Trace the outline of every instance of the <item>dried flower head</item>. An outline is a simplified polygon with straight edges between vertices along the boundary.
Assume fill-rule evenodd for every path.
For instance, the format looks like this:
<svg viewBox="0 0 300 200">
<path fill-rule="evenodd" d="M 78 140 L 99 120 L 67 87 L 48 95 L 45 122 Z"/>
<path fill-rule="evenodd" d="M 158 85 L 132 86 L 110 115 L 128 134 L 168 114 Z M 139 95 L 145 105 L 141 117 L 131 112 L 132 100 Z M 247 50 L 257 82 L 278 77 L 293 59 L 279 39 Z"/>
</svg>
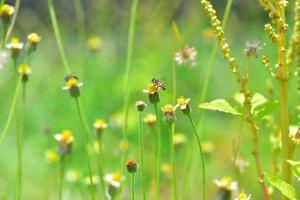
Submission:
<svg viewBox="0 0 300 200">
<path fill-rule="evenodd" d="M 17 57 L 19 54 L 20 50 L 22 50 L 24 46 L 25 45 L 21 42 L 20 42 L 19 38 L 15 37 L 13 37 L 12 39 L 11 37 L 10 43 L 7 44 L 6 47 L 11 50 L 12 54 L 12 56 Z"/>
<path fill-rule="evenodd" d="M 169 124 L 171 124 L 175 122 L 176 118 L 175 112 L 175 108 L 170 104 L 165 105 L 162 109 L 163 113 L 163 117 L 165 121 Z"/>
<path fill-rule="evenodd" d="M 137 172 L 138 168 L 138 165 L 136 161 L 134 160 L 129 160 L 126 164 L 126 168 L 129 173 L 133 173 Z"/>
<path fill-rule="evenodd" d="M 76 98 L 76 97 L 80 96 L 80 92 L 79 88 L 84 84 L 82 82 L 78 82 L 78 77 L 76 75 L 72 74 L 69 74 L 65 76 L 66 86 L 63 87 L 63 90 L 69 90 L 71 96 Z"/>
<path fill-rule="evenodd" d="M 104 178 L 105 182 L 106 182 L 111 185 L 118 188 L 121 187 L 121 182 L 126 178 L 119 173 L 108 173 L 110 174 L 106 174 Z"/>
<path fill-rule="evenodd" d="M 31 68 L 27 65 L 23 64 L 18 67 L 18 71 L 22 77 L 22 81 L 25 82 L 27 82 L 29 78 L 29 76 L 31 73 Z"/>
<path fill-rule="evenodd" d="M 58 150 L 59 155 L 64 156 L 64 155 L 69 153 L 71 149 L 74 139 L 72 132 L 69 130 L 64 130 L 60 133 L 56 133 L 54 137 L 55 139 L 59 144 L 59 152 Z"/>
<path fill-rule="evenodd" d="M 160 89 L 165 90 L 166 88 L 165 89 L 165 84 L 159 80 L 154 78 L 153 78 L 149 84 L 147 89 L 145 89 L 142 91 L 148 94 L 148 96 L 150 103 L 155 104 L 159 102 L 159 97 L 158 90 Z"/>
<path fill-rule="evenodd" d="M 251 195 L 248 195 L 243 192 L 241 192 L 238 196 L 238 197 L 233 200 L 251 200 Z"/>
<path fill-rule="evenodd" d="M 157 121 L 156 116 L 153 114 L 148 114 L 143 120 L 148 126 L 153 127 L 154 127 Z"/>
<path fill-rule="evenodd" d="M 60 158 L 56 151 L 51 149 L 52 150 L 47 150 L 45 153 L 45 157 L 48 163 L 52 164 L 53 163 L 57 163 L 60 159 Z"/>
<path fill-rule="evenodd" d="M 179 146 L 184 144 L 185 142 L 186 144 L 186 135 L 182 133 L 177 133 L 175 134 L 174 134 L 173 138 L 173 142 L 174 146 Z"/>
<path fill-rule="evenodd" d="M 265 44 L 260 42 L 251 42 L 247 41 L 246 44 L 246 48 L 245 46 L 244 52 L 246 56 L 253 57 L 257 58 L 259 54 L 260 54 L 262 50 L 263 51 Z"/>
<path fill-rule="evenodd" d="M 146 103 L 143 101 L 137 101 L 135 105 L 136 105 L 136 107 L 137 111 L 141 111 L 140 112 L 144 111 L 144 110 L 146 107 Z"/>
<path fill-rule="evenodd" d="M 38 34 L 33 32 L 34 33 L 30 33 L 27 37 L 28 44 L 29 44 L 31 49 L 34 50 L 36 49 L 37 44 L 39 44 L 42 38 Z"/>
<path fill-rule="evenodd" d="M 175 110 L 178 106 L 180 110 L 186 115 L 190 114 L 191 110 L 189 104 L 190 100 L 189 98 L 187 99 L 182 96 L 178 98 L 177 101 L 177 105 L 176 103 Z"/>
<path fill-rule="evenodd" d="M 84 184 L 90 187 L 94 187 L 98 185 L 100 180 L 99 176 L 97 175 L 92 175 L 91 177 L 89 176 L 84 178 L 83 180 Z"/>
<path fill-rule="evenodd" d="M 102 42 L 100 38 L 101 37 L 95 36 L 91 36 L 90 38 L 89 36 L 87 43 L 89 48 L 92 50 L 97 51 L 95 50 L 100 50 L 102 46 Z"/>
<path fill-rule="evenodd" d="M 7 51 L 0 51 L 0 70 L 4 68 L 8 60 L 9 54 Z"/>
<path fill-rule="evenodd" d="M 9 22 L 14 12 L 14 7 L 10 5 L 6 4 L 3 4 L 0 9 L 0 16 L 3 21 L 4 24 Z"/>
<path fill-rule="evenodd" d="M 229 191 L 233 191 L 238 189 L 238 186 L 236 181 L 233 181 L 231 177 L 227 176 L 225 177 L 223 177 L 219 180 L 214 180 L 214 182 L 217 186 L 218 188 Z"/>
<path fill-rule="evenodd" d="M 97 133 L 98 134 L 103 132 L 107 127 L 108 126 L 106 122 L 102 119 L 97 119 L 94 124 L 94 127 Z"/>
<path fill-rule="evenodd" d="M 175 53 L 175 61 L 176 61 L 178 65 L 186 64 L 190 66 L 192 66 L 196 65 L 195 60 L 196 60 L 197 52 L 195 48 L 194 47 L 190 47 L 187 45 L 184 46 L 184 47 L 179 50 L 179 51 Z"/>
</svg>

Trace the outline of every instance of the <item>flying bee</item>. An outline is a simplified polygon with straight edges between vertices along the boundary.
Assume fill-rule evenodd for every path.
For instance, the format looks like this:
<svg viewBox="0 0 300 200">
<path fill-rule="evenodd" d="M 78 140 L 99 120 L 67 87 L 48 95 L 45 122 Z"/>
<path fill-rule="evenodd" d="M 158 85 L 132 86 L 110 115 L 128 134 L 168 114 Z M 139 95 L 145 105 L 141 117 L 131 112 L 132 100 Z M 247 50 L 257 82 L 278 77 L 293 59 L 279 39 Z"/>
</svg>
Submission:
<svg viewBox="0 0 300 200">
<path fill-rule="evenodd" d="M 161 80 L 154 78 L 152 78 L 151 82 L 156 85 L 157 85 L 157 87 L 163 90 L 166 90 L 165 82 L 164 84 Z"/>
</svg>

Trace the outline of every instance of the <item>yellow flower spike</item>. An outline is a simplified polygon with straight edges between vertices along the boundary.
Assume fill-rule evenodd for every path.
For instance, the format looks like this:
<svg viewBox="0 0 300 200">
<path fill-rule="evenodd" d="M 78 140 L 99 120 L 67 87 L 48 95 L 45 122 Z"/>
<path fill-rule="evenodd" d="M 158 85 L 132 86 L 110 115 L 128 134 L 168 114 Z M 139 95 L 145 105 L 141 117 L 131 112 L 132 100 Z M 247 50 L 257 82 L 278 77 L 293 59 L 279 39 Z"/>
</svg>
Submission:
<svg viewBox="0 0 300 200">
<path fill-rule="evenodd" d="M 14 7 L 12 6 L 7 4 L 3 4 L 0 9 L 0 15 L 3 20 L 7 20 L 13 15 L 14 11 Z"/>
<path fill-rule="evenodd" d="M 34 50 L 39 42 L 40 44 L 41 39 L 42 39 L 38 34 L 33 32 L 34 33 L 30 33 L 27 37 L 27 41 Z"/>
<path fill-rule="evenodd" d="M 155 126 L 155 125 L 157 121 L 156 116 L 153 114 L 149 114 L 143 119 L 144 123 L 145 123 L 149 126 L 151 127 Z"/>
<path fill-rule="evenodd" d="M 50 163 L 50 164 L 58 162 L 60 159 L 60 158 L 56 151 L 54 150 L 47 150 L 45 153 L 45 157 L 48 163 Z"/>
<path fill-rule="evenodd" d="M 102 39 L 101 41 L 100 37 L 96 36 L 91 36 L 90 38 L 89 36 L 88 42 L 87 40 L 88 46 L 91 50 L 96 50 L 94 51 L 99 50 L 100 50 L 102 46 Z"/>
<path fill-rule="evenodd" d="M 97 119 L 94 124 L 94 128 L 96 129 L 97 133 L 101 133 L 103 130 L 107 128 L 107 123 L 102 119 Z"/>
</svg>

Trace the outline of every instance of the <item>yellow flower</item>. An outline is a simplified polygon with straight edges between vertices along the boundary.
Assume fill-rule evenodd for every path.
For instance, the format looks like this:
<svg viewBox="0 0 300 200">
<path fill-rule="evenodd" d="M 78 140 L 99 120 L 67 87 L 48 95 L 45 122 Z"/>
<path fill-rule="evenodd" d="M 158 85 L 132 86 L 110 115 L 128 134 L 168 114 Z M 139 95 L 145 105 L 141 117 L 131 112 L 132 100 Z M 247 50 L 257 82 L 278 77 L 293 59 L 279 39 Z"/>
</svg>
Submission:
<svg viewBox="0 0 300 200">
<path fill-rule="evenodd" d="M 176 119 L 175 112 L 175 108 L 170 104 L 165 105 L 162 109 L 163 113 L 163 117 L 166 122 L 170 124 L 174 122 Z"/>
<path fill-rule="evenodd" d="M 34 47 L 40 42 L 42 38 L 36 33 L 32 32 L 34 33 L 30 33 L 27 37 L 27 40 L 30 45 Z"/>
<path fill-rule="evenodd" d="M 172 172 L 172 168 L 170 164 L 168 164 L 164 163 L 161 168 L 162 171 L 165 176 L 170 177 L 171 177 Z"/>
<path fill-rule="evenodd" d="M 222 177 L 220 180 L 216 180 L 214 181 L 218 188 L 223 189 L 229 191 L 233 191 L 238 189 L 238 186 L 236 181 L 233 181 L 231 177 L 227 176 L 226 177 Z"/>
<path fill-rule="evenodd" d="M 18 72 L 23 76 L 29 76 L 27 75 L 31 74 L 31 68 L 27 65 L 23 64 L 18 67 Z"/>
<path fill-rule="evenodd" d="M 149 82 L 148 88 L 143 90 L 145 93 L 151 94 L 155 94 L 159 88 L 157 84 L 153 82 L 151 82 L 150 84 Z"/>
<path fill-rule="evenodd" d="M 151 127 L 153 127 L 156 123 L 157 120 L 155 115 L 151 114 L 148 114 L 143 120 L 145 123 Z"/>
<path fill-rule="evenodd" d="M 251 195 L 248 195 L 243 192 L 241 193 L 240 193 L 238 197 L 233 200 L 251 200 Z"/>
<path fill-rule="evenodd" d="M 69 90 L 70 94 L 72 97 L 76 97 L 80 96 L 80 92 L 79 88 L 83 86 L 83 83 L 82 82 L 78 82 L 78 77 L 76 75 L 72 74 L 69 74 L 65 76 L 66 86 L 65 86 L 61 89 L 65 90 Z"/>
<path fill-rule="evenodd" d="M 9 42 L 6 46 L 6 47 L 12 51 L 13 55 L 16 55 L 14 56 L 18 55 L 19 52 L 22 48 L 23 50 L 24 44 L 21 42 L 20 42 L 19 38 L 15 37 L 11 38 L 10 44 Z"/>
<path fill-rule="evenodd" d="M 55 135 L 55 140 L 57 140 L 58 141 L 60 145 L 65 146 L 67 146 L 73 143 L 74 139 L 72 132 L 69 130 L 63 130 L 62 132 Z"/>
<path fill-rule="evenodd" d="M 186 138 L 185 134 L 181 133 L 176 133 L 178 134 L 174 134 L 173 141 L 173 143 L 175 146 L 184 144 L 185 142 L 186 144 Z"/>
<path fill-rule="evenodd" d="M 11 16 L 13 15 L 14 11 L 14 7 L 7 4 L 3 4 L 0 9 L 0 15 L 2 19 L 6 20 Z"/>
<path fill-rule="evenodd" d="M 208 141 L 203 141 L 201 144 L 203 151 L 205 154 L 209 154 L 213 152 L 215 148 L 214 144 L 212 142 Z"/>
<path fill-rule="evenodd" d="M 100 38 L 97 36 L 91 36 L 88 40 L 88 47 L 92 50 L 100 50 L 102 46 L 102 42 Z"/>
<path fill-rule="evenodd" d="M 175 110 L 178 106 L 179 107 L 181 111 L 185 114 L 189 114 L 190 113 L 190 109 L 189 104 L 190 100 L 189 98 L 187 99 L 182 96 L 177 99 L 177 103 L 175 107 Z"/>
<path fill-rule="evenodd" d="M 53 163 L 55 163 L 59 161 L 60 159 L 60 158 L 56 151 L 54 150 L 47 150 L 45 153 L 45 157 L 48 162 L 52 164 Z"/>
<path fill-rule="evenodd" d="M 106 130 L 107 126 L 106 122 L 102 119 L 97 119 L 94 124 L 94 128 L 95 128 L 97 132 L 102 132 L 105 128 Z"/>
</svg>

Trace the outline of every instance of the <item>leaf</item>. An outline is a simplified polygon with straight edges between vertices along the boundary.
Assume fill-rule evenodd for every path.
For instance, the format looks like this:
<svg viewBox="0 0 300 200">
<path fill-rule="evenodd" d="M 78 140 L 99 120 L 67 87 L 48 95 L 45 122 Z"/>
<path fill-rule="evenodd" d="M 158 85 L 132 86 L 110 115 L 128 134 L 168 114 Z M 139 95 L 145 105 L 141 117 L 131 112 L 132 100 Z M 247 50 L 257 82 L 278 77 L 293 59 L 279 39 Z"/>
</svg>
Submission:
<svg viewBox="0 0 300 200">
<path fill-rule="evenodd" d="M 217 99 L 210 102 L 200 104 L 199 107 L 200 108 L 202 109 L 213 110 L 221 112 L 229 113 L 235 115 L 242 115 L 242 113 L 241 113 L 227 102 L 226 100 L 222 99 Z"/>
<path fill-rule="evenodd" d="M 270 183 L 272 185 L 276 188 L 284 195 L 290 199 L 293 200 L 297 200 L 297 196 L 295 188 L 291 185 L 282 180 L 276 176 L 273 175 L 269 173 L 266 173 L 265 175 L 267 179 Z"/>
<path fill-rule="evenodd" d="M 275 110 L 276 110 L 279 104 L 279 102 L 277 101 L 266 101 L 266 102 L 260 105 L 255 107 L 253 110 L 253 115 L 255 120 L 259 121 L 265 117 L 266 116 L 270 114 Z"/>
</svg>

